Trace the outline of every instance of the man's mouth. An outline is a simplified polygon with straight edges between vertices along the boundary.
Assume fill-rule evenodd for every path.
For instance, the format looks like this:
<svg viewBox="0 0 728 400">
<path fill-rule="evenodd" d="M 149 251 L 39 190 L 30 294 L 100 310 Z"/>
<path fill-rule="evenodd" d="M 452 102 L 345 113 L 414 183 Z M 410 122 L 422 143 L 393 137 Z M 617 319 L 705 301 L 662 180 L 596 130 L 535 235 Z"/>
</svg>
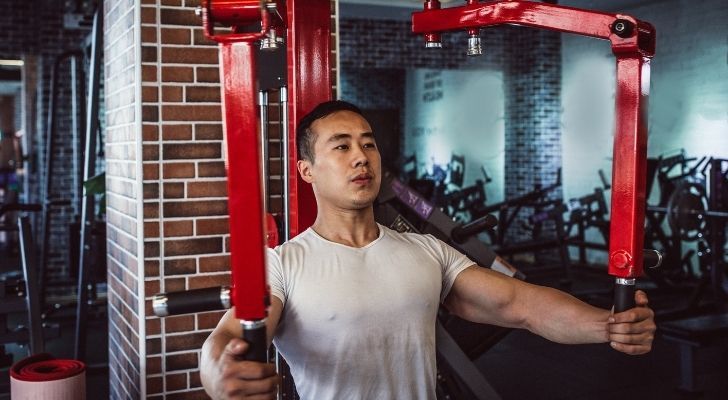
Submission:
<svg viewBox="0 0 728 400">
<path fill-rule="evenodd" d="M 364 184 L 369 182 L 373 179 L 371 175 L 367 173 L 363 173 L 358 175 L 352 179 L 352 182 L 360 184 Z"/>
</svg>

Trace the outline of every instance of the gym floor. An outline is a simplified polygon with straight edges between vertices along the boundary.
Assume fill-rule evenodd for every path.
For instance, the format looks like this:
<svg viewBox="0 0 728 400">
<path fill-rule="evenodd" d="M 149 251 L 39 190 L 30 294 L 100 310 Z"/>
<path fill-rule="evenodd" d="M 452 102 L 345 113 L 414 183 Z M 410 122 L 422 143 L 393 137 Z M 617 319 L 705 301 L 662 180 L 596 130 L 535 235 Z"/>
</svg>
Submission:
<svg viewBox="0 0 728 400">
<path fill-rule="evenodd" d="M 658 333 L 652 352 L 647 355 L 632 357 L 615 352 L 606 345 L 558 345 L 525 331 L 513 331 L 476 361 L 477 366 L 503 399 L 561 399 L 568 400 L 621 399 L 725 399 L 728 392 L 728 346 L 708 348 L 698 351 L 696 360 L 697 384 L 702 392 L 690 394 L 679 391 L 680 375 L 679 349 L 677 345 L 662 338 Z M 87 351 L 90 368 L 87 374 L 87 392 L 90 399 L 107 399 L 109 391 L 107 362 L 108 358 L 107 321 L 91 313 L 88 321 L 89 327 Z M 61 308 L 50 321 L 60 325 L 60 337 L 46 341 L 46 350 L 58 358 L 73 358 L 74 322 L 72 308 Z M 611 284 L 609 276 L 588 270 L 575 269 L 570 291 L 578 294 L 607 292 Z M 543 269 L 522 267 L 532 282 L 561 288 L 561 274 L 543 273 Z M 674 295 L 660 296 L 654 288 L 646 287 L 654 308 L 658 311 L 672 307 L 677 299 Z M 13 353 L 16 361 L 28 354 L 26 348 L 16 345 L 6 345 L 6 351 Z M 0 387 L 6 388 L 0 395 L 0 399 L 9 399 L 6 368 L 0 374 Z M 586 296 L 591 302 L 598 304 L 609 300 L 607 296 Z M 10 324 L 22 323 L 22 318 L 18 316 Z"/>
<path fill-rule="evenodd" d="M 87 385 L 87 400 L 109 399 L 108 368 L 108 323 L 102 306 L 90 307 L 87 317 L 88 331 L 86 347 L 87 361 L 86 381 Z M 43 324 L 58 326 L 58 336 L 49 338 L 45 341 L 45 351 L 59 359 L 74 359 L 75 317 L 75 306 L 71 305 L 58 307 Z M 10 400 L 8 367 L 0 368 L 0 400 Z M 15 344 L 5 344 L 5 352 L 13 355 L 13 361 L 16 362 L 28 356 L 28 351 L 26 346 Z M 21 268 L 17 256 L 6 256 L 6 252 L 2 252 L 3 260 L 0 264 L 0 271 L 10 271 Z M 7 329 L 11 331 L 27 323 L 26 316 L 21 314 L 15 314 L 8 317 Z"/>
</svg>

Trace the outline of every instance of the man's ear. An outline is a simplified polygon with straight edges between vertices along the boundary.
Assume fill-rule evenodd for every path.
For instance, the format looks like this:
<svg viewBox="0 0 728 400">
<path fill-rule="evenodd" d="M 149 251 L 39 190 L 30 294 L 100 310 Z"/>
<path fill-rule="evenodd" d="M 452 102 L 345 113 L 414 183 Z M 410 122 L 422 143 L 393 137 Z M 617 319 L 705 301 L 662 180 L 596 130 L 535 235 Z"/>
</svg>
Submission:
<svg viewBox="0 0 728 400">
<path fill-rule="evenodd" d="M 297 168 L 300 175 L 303 180 L 309 184 L 313 182 L 313 178 L 311 172 L 311 163 L 306 160 L 297 160 Z"/>
</svg>

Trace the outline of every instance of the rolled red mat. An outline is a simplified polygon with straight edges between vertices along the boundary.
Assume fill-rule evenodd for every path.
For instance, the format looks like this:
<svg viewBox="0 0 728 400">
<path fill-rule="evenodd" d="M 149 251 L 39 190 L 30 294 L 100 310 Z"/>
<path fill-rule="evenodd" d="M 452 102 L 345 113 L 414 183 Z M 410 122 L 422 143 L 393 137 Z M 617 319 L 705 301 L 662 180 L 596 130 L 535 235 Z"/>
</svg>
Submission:
<svg viewBox="0 0 728 400">
<path fill-rule="evenodd" d="M 85 365 L 82 361 L 57 359 L 48 354 L 44 353 L 28 357 L 15 363 L 10 369 L 11 385 L 11 399 L 16 400 L 33 400 L 37 399 L 52 400 L 82 400 L 86 398 L 85 381 Z"/>
</svg>

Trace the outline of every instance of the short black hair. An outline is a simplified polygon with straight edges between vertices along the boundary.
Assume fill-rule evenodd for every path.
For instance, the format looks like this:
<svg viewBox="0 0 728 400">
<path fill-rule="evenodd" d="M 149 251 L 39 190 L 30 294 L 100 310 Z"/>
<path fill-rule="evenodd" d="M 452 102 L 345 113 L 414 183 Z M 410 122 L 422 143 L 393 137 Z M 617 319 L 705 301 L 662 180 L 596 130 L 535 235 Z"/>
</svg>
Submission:
<svg viewBox="0 0 728 400">
<path fill-rule="evenodd" d="M 334 100 L 321 103 L 301 119 L 297 127 L 296 134 L 296 143 L 299 160 L 306 160 L 314 163 L 314 145 L 316 136 L 311 129 L 313 122 L 339 111 L 351 111 L 364 117 L 362 111 L 355 105 L 345 101 L 339 100 Z"/>
</svg>

